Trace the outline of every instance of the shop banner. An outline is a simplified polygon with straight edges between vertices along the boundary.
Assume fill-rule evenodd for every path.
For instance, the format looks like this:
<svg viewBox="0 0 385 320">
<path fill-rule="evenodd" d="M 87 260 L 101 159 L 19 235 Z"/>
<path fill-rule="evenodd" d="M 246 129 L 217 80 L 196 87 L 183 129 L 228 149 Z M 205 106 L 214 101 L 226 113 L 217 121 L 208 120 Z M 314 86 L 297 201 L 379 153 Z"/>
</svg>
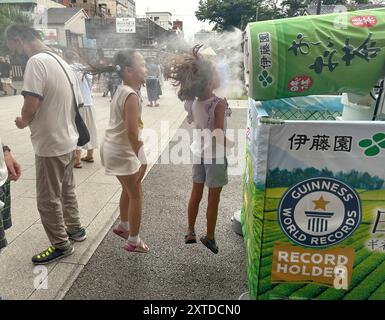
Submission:
<svg viewBox="0 0 385 320">
<path fill-rule="evenodd" d="M 374 9 L 315 16 L 307 16 L 250 23 L 246 28 L 245 37 L 245 77 L 249 90 L 249 96 L 255 100 L 268 100 L 299 96 L 333 94 L 344 92 L 350 92 L 362 95 L 367 95 L 383 74 L 385 59 L 385 9 Z"/>
<path fill-rule="evenodd" d="M 385 122 L 362 122 L 290 121 L 269 123 L 269 119 L 252 120 L 256 116 L 250 107 L 248 126 L 247 161 L 244 185 L 242 224 L 247 253 L 250 296 L 255 299 L 267 300 L 271 299 L 380 300 L 385 298 Z"/>
</svg>

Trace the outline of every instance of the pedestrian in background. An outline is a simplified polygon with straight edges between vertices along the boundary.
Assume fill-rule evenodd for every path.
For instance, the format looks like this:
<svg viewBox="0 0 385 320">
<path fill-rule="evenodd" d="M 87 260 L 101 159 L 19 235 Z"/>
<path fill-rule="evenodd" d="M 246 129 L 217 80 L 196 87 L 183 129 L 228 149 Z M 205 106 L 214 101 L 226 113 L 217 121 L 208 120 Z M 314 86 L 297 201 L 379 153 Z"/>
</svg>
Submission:
<svg viewBox="0 0 385 320">
<path fill-rule="evenodd" d="M 160 69 L 153 58 L 148 59 L 147 68 L 148 72 L 147 74 L 146 83 L 147 95 L 149 102 L 150 103 L 146 106 L 153 107 L 159 107 L 159 103 L 156 102 L 159 100 L 160 92 L 160 81 L 159 83 L 160 75 Z"/>
<path fill-rule="evenodd" d="M 83 72 L 85 70 L 85 66 L 80 62 L 80 58 L 78 54 L 73 50 L 68 50 L 64 52 L 64 57 L 71 67 L 73 71 L 77 77 L 79 82 L 84 104 L 81 106 L 79 106 L 79 112 L 88 129 L 90 136 L 90 141 L 86 145 L 76 148 L 76 159 L 74 165 L 75 168 L 82 168 L 82 164 L 81 161 L 92 163 L 94 162 L 93 154 L 94 150 L 98 148 L 97 132 L 96 123 L 95 109 L 93 104 L 92 93 L 92 76 Z M 85 157 L 81 157 L 82 149 L 87 150 L 87 154 Z"/>
<path fill-rule="evenodd" d="M 108 89 L 110 93 L 110 102 L 111 102 L 117 89 L 120 84 L 121 86 L 122 81 L 118 73 L 116 72 L 112 72 L 108 73 Z"/>
<path fill-rule="evenodd" d="M 13 90 L 13 94 L 16 95 L 17 93 L 17 89 L 12 85 L 11 66 L 10 64 L 4 57 L 0 56 L 0 78 L 4 95 L 8 95 L 8 90 Z"/>
</svg>

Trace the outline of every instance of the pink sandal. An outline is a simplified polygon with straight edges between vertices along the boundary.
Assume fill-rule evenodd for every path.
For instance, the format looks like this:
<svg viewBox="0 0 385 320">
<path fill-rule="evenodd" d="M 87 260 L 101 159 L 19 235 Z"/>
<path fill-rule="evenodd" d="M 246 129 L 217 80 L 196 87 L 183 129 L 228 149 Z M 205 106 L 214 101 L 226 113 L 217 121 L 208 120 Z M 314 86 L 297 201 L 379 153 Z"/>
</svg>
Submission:
<svg viewBox="0 0 385 320">
<path fill-rule="evenodd" d="M 149 247 L 145 244 L 143 240 L 139 240 L 141 241 L 136 245 L 134 245 L 128 242 L 123 246 L 123 249 L 129 252 L 145 253 L 149 252 Z"/>
<path fill-rule="evenodd" d="M 126 240 L 128 239 L 129 235 L 129 230 L 127 230 L 123 229 L 119 224 L 117 227 L 113 229 L 113 233 L 114 233 L 120 237 Z"/>
</svg>

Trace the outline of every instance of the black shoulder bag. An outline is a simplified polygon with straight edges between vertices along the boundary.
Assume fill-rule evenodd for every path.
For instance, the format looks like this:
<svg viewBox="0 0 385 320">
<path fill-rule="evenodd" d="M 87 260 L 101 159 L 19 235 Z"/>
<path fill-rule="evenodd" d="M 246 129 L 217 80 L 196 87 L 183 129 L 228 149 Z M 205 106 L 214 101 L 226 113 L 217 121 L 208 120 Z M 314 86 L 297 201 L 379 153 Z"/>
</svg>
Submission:
<svg viewBox="0 0 385 320">
<path fill-rule="evenodd" d="M 42 52 L 48 54 L 52 57 L 57 61 L 63 70 L 70 84 L 72 90 L 75 106 L 76 113 L 75 120 L 76 125 L 78 133 L 79 133 L 79 138 L 77 144 L 77 146 L 83 146 L 89 142 L 90 140 L 90 135 L 88 129 L 81 116 L 79 112 L 79 107 L 83 106 L 82 105 L 82 104 L 78 105 L 76 98 L 74 87 L 73 83 L 72 83 L 68 74 L 63 66 L 60 62 L 52 53 L 48 51 L 46 51 Z"/>
</svg>

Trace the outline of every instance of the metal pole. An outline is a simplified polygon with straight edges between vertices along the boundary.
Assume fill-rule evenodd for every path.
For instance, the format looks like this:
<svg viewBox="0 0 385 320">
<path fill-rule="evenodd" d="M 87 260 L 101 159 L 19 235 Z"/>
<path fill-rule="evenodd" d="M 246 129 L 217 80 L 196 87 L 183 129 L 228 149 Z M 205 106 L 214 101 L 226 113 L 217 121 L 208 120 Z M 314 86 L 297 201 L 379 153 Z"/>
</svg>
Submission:
<svg viewBox="0 0 385 320">
<path fill-rule="evenodd" d="M 320 15 L 321 14 L 321 10 L 322 0 L 318 0 L 317 7 L 317 15 Z"/>
</svg>

